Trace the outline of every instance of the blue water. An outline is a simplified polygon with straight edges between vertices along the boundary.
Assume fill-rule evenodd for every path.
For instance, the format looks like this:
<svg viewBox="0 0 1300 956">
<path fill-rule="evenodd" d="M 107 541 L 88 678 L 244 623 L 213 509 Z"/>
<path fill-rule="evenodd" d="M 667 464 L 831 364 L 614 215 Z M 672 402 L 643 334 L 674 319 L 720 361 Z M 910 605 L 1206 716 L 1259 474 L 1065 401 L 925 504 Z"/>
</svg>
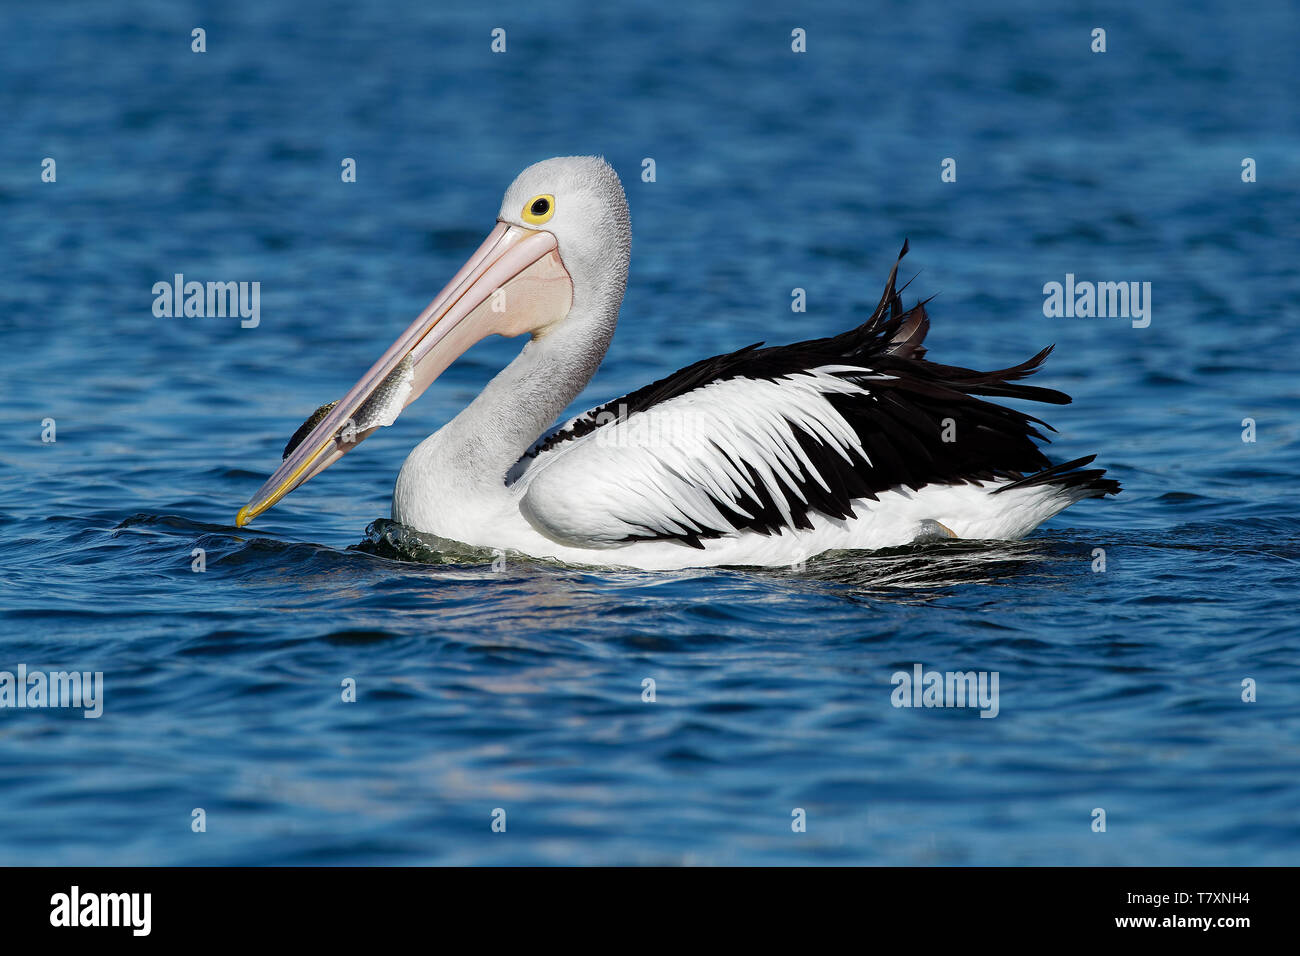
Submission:
<svg viewBox="0 0 1300 956">
<path fill-rule="evenodd" d="M 1295 614 L 1300 558 L 1295 499 L 1300 461 L 1300 129 L 1294 3 L 932 4 L 669 5 L 326 3 L 303 8 L 260 2 L 5 5 L 0 13 L 0 335 L 4 445 L 0 446 L 0 668 L 104 671 L 103 717 L 62 710 L 0 710 L 0 864 L 517 863 L 1259 864 L 1300 862 L 1300 685 Z M 475 348 L 394 425 L 241 532 L 232 517 L 277 464 L 284 441 L 316 405 L 338 397 L 438 290 L 492 225 L 501 192 L 522 167 L 553 154 L 605 153 L 627 183 L 635 236 L 629 289 L 610 357 L 578 405 L 593 405 L 723 349 L 837 333 L 866 316 L 905 235 L 915 295 L 933 295 L 931 354 L 938 362 L 1001 368 L 1057 343 L 1039 383 L 1071 392 L 1074 405 L 1050 410 L 1056 460 L 1093 453 L 1126 488 L 1118 499 L 1083 502 L 1018 544 L 956 543 L 815 560 L 804 572 L 604 573 L 433 547 L 386 523 L 393 481 L 408 450 L 467 403 L 519 345 L 496 339 Z M 891 674 L 913 666 L 1000 673 L 1000 713 L 891 707 Z M 192 279 L 261 282 L 261 325 L 225 318 L 156 319 L 151 287 L 179 272 Z M 1152 321 L 1044 317 L 1042 286 L 1069 273 L 1086 280 L 1152 282 Z M 1108 29 L 1107 53 L 1088 51 L 1095 26 Z M 358 182 L 340 182 L 341 158 L 357 159 Z M 492 28 L 507 29 L 507 53 L 489 52 Z M 792 28 L 807 29 L 808 53 L 790 52 Z M 207 29 L 207 53 L 190 52 L 192 27 Z M 807 289 L 808 312 L 791 313 L 792 288 Z M 57 160 L 57 182 L 40 182 L 42 158 Z M 957 182 L 940 182 L 943 158 L 957 159 Z M 1258 182 L 1241 182 L 1242 158 L 1256 160 Z M 357 680 L 358 701 L 340 701 L 344 679 Z"/>
</svg>

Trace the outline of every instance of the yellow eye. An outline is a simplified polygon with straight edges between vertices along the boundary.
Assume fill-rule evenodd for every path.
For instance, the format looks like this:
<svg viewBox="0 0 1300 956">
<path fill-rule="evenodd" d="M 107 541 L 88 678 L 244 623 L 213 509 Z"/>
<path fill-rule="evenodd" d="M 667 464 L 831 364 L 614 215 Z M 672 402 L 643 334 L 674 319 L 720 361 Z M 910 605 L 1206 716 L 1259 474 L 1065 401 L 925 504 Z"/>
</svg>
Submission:
<svg viewBox="0 0 1300 956">
<path fill-rule="evenodd" d="M 522 213 L 522 218 L 527 222 L 540 225 L 546 222 L 553 216 L 555 209 L 555 200 L 552 194 L 543 194 L 535 197 L 526 204 Z"/>
</svg>

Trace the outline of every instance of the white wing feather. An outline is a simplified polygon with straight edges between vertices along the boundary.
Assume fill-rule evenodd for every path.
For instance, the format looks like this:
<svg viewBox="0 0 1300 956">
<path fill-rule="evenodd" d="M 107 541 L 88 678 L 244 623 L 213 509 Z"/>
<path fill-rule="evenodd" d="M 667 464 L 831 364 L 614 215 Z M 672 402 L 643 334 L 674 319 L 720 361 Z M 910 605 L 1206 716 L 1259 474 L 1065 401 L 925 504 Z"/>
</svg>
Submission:
<svg viewBox="0 0 1300 956">
<path fill-rule="evenodd" d="M 847 367 L 826 366 L 772 379 L 735 378 L 714 382 L 622 419 L 603 424 L 581 438 L 563 442 L 542 455 L 525 470 L 518 483 L 526 488 L 519 507 L 534 528 L 556 541 L 579 547 L 617 547 L 633 537 L 698 534 L 702 529 L 728 533 L 734 529 L 718 502 L 752 518 L 744 503 L 762 486 L 781 512 L 785 525 L 793 522 L 786 500 L 786 489 L 805 501 L 799 486 L 811 480 L 830 490 L 797 439 L 796 429 L 813 436 L 853 464 L 870 465 L 856 432 L 824 397 L 831 393 L 867 395 L 867 389 L 835 374 Z M 871 375 L 866 369 L 853 369 L 858 380 Z"/>
</svg>

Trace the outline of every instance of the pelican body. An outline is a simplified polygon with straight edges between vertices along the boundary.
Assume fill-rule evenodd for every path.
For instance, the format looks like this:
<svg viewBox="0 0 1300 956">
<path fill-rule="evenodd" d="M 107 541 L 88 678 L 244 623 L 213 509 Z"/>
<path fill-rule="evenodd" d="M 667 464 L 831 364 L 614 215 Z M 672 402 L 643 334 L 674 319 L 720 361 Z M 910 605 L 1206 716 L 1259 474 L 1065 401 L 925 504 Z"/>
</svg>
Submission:
<svg viewBox="0 0 1300 956">
<path fill-rule="evenodd" d="M 1064 393 L 1017 382 L 1038 369 L 1051 347 L 1019 365 L 989 373 L 932 363 L 923 344 L 929 325 L 924 302 L 904 310 L 892 268 L 878 306 L 863 325 L 838 335 L 779 347 L 752 346 L 701 361 L 547 431 L 591 379 L 610 345 L 625 289 L 632 240 L 626 198 L 615 171 L 598 157 L 565 157 L 538 162 L 521 173 L 505 194 L 494 230 L 447 286 L 342 399 L 319 410 L 291 439 L 282 464 L 235 519 L 241 527 L 394 418 L 461 354 L 488 334 L 528 337 L 520 353 L 467 408 L 411 451 L 396 480 L 391 516 L 408 527 L 464 543 L 579 564 L 666 570 L 693 566 L 788 566 L 829 550 L 878 549 L 935 537 L 1014 540 L 1080 499 L 1115 494 L 1120 486 L 1084 458 L 1053 466 L 1040 450 L 1039 419 L 986 400 L 1003 397 L 1066 405 Z"/>
</svg>

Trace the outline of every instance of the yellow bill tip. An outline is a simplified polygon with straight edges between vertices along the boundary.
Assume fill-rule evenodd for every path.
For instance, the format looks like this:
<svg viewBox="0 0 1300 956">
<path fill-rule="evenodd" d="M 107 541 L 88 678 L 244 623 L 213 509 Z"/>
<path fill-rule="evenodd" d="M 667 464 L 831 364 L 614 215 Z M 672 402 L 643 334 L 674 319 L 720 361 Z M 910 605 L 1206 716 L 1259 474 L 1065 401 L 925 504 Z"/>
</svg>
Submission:
<svg viewBox="0 0 1300 956">
<path fill-rule="evenodd" d="M 253 515 L 249 513 L 249 508 L 246 506 L 241 508 L 235 519 L 236 528 L 241 528 L 252 520 Z"/>
</svg>

